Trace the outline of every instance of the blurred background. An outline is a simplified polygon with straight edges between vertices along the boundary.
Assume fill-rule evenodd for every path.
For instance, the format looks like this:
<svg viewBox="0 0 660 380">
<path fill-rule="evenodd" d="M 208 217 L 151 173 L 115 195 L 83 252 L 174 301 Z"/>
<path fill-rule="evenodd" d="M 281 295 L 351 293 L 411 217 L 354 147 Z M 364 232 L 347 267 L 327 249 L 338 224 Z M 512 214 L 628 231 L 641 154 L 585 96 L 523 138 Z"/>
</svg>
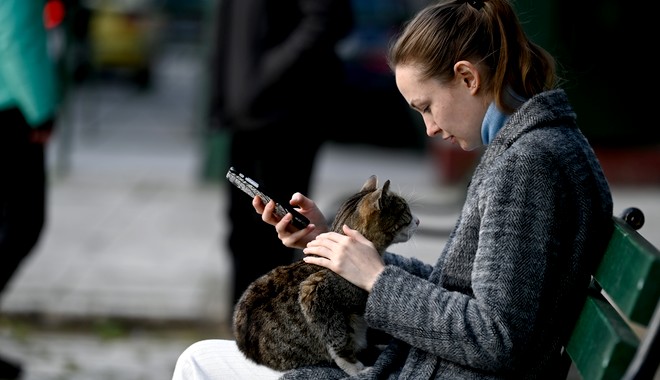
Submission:
<svg viewBox="0 0 660 380">
<path fill-rule="evenodd" d="M 49 205 L 47 226 L 36 249 L 26 261 L 0 301 L 0 353 L 24 362 L 27 380 L 74 379 L 169 379 L 178 353 L 197 339 L 230 336 L 226 314 L 228 299 L 225 289 L 231 275 L 223 246 L 226 222 L 223 218 L 227 138 L 223 132 L 207 129 L 208 61 L 217 0 L 47 0 L 43 12 L 52 58 L 58 63 L 63 103 L 49 151 Z M 462 193 L 479 155 L 426 137 L 419 117 L 412 114 L 397 90 L 384 57 L 389 40 L 407 18 L 429 1 L 423 0 L 353 0 L 357 26 L 338 49 L 348 70 L 351 89 L 346 95 L 348 120 L 334 130 L 319 157 L 311 196 L 328 211 L 372 174 L 388 179 L 410 199 L 423 224 L 413 240 L 391 250 L 434 262 L 460 209 Z M 648 219 L 640 233 L 660 247 L 660 129 L 651 125 L 652 98 L 646 95 L 653 71 L 635 49 L 641 36 L 650 36 L 644 13 L 620 0 L 578 2 L 521 0 L 514 2 L 529 34 L 558 58 L 564 85 L 578 113 L 580 126 L 594 146 L 613 188 L 616 213 L 631 205 L 642 208 Z"/>
</svg>

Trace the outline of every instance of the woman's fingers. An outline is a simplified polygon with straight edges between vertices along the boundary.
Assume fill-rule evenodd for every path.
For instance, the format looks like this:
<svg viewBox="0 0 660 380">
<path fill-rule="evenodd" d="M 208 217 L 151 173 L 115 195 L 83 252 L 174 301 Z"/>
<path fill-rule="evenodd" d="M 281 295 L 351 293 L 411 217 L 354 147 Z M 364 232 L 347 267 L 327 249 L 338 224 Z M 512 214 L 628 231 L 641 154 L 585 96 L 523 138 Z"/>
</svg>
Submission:
<svg viewBox="0 0 660 380">
<path fill-rule="evenodd" d="M 292 219 L 292 215 L 288 212 L 287 214 L 274 224 L 275 225 L 275 229 L 279 237 L 280 236 L 287 236 L 291 234 L 291 231 L 289 230 L 289 226 Z"/>
<path fill-rule="evenodd" d="M 319 230 L 313 222 L 303 229 L 299 230 L 291 224 L 293 216 L 289 213 L 281 218 L 275 214 L 276 207 L 276 203 L 272 200 L 266 204 L 256 195 L 251 202 L 256 212 L 261 215 L 262 220 L 266 223 L 274 226 L 278 237 L 286 247 L 303 249 L 308 242 L 314 239 Z M 298 194 L 298 197 L 304 198 L 302 195 Z M 317 213 L 322 219 L 322 214 Z"/>
<path fill-rule="evenodd" d="M 258 196 L 255 196 L 252 201 L 252 204 L 258 214 L 262 214 L 265 206 L 261 200 Z"/>
<path fill-rule="evenodd" d="M 313 240 L 309 242 L 304 250 L 304 254 L 312 254 L 330 259 L 330 258 L 335 250 L 340 250 L 339 245 L 342 239 L 346 237 L 336 233 L 323 233 L 318 236 Z"/>
<path fill-rule="evenodd" d="M 276 206 L 275 202 L 271 200 L 266 204 L 264 205 L 261 199 L 257 196 L 255 196 L 252 201 L 252 204 L 255 209 L 257 213 L 262 215 L 262 220 L 267 223 L 274 226 L 280 222 L 280 218 L 275 214 L 275 210 Z"/>
</svg>

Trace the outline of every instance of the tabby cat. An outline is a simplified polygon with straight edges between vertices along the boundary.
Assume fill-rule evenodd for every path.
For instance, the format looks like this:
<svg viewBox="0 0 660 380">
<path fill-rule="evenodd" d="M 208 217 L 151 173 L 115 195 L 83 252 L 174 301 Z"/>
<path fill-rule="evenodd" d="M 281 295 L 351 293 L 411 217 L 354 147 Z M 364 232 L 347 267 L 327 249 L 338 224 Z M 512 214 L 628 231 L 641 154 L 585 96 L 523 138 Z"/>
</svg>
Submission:
<svg viewBox="0 0 660 380">
<path fill-rule="evenodd" d="M 363 318 L 366 306 L 367 292 L 359 288 L 328 269 L 301 261 L 278 267 L 253 282 L 242 295 L 235 308 L 233 319 L 233 332 L 238 346 L 248 359 L 276 370 L 283 371 L 309 365 L 336 365 L 349 374 L 355 374 L 366 367 L 358 360 L 358 355 L 366 346 L 366 324 Z M 342 233 L 342 224 L 357 230 L 373 243 L 381 255 L 392 244 L 410 239 L 420 221 L 411 213 L 408 202 L 401 196 L 391 191 L 388 179 L 379 190 L 377 176 L 371 175 L 359 191 L 341 205 L 332 225 L 332 231 Z"/>
</svg>

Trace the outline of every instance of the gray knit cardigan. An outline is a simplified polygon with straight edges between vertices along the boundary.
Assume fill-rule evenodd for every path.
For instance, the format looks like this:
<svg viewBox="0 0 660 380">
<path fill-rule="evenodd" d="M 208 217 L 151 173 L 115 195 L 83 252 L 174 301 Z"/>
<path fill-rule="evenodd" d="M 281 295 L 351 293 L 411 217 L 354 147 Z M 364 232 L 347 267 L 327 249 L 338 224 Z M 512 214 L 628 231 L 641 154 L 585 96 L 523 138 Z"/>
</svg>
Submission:
<svg viewBox="0 0 660 380">
<path fill-rule="evenodd" d="M 589 281 L 588 269 L 598 261 L 612 230 L 612 199 L 608 184 L 591 147 L 577 126 L 575 115 L 563 90 L 552 90 L 535 96 L 522 105 L 510 118 L 484 152 L 471 180 L 462 212 L 448 241 L 434 266 L 390 253 L 385 254 L 386 268 L 377 280 L 368 298 L 365 319 L 370 326 L 394 337 L 370 368 L 351 378 L 334 367 L 307 367 L 288 372 L 281 379 L 551 379 L 557 370 L 562 343 L 572 326 Z"/>
</svg>

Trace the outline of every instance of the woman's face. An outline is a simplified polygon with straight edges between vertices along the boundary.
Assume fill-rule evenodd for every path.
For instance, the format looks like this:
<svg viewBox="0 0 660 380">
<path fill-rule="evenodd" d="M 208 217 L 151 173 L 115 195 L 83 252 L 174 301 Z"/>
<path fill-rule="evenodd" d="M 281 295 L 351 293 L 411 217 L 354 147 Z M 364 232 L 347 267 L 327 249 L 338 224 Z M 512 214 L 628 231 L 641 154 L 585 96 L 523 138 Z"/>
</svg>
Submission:
<svg viewBox="0 0 660 380">
<path fill-rule="evenodd" d="M 474 67 L 469 64 L 461 67 L 457 62 L 455 78 L 446 84 L 434 79 L 421 80 L 420 71 L 416 66 L 406 65 L 399 65 L 394 69 L 397 87 L 409 105 L 421 114 L 425 124 L 427 136 L 432 137 L 438 135 L 445 140 L 458 145 L 464 150 L 469 151 L 482 146 L 481 127 L 489 102 L 479 91 L 479 75 Z M 470 73 L 470 66 L 475 71 Z"/>
</svg>

